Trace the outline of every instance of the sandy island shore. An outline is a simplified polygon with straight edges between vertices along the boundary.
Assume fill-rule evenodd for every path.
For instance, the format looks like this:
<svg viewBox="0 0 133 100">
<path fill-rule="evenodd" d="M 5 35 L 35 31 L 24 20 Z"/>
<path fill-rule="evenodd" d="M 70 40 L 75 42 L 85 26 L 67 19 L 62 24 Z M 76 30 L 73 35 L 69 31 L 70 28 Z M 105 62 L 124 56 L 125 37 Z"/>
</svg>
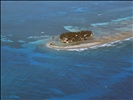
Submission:
<svg viewBox="0 0 133 100">
<path fill-rule="evenodd" d="M 121 33 L 118 35 L 119 34 L 115 35 L 107 36 L 96 37 L 98 36 L 94 37 L 94 39 L 90 41 L 86 41 L 86 43 L 82 43 L 73 45 L 66 45 L 68 46 L 62 45 L 54 45 L 56 44 L 51 45 L 51 43 L 46 43 L 46 46 L 53 49 L 64 50 L 73 49 L 88 48 L 95 46 L 97 46 L 105 44 L 112 42 L 124 40 L 124 39 L 133 37 L 132 34 L 133 33 Z"/>
<path fill-rule="evenodd" d="M 50 43 L 45 44 L 50 48 L 57 49 L 65 50 L 70 49 L 84 48 L 86 48 L 100 44 L 100 42 L 96 42 L 92 43 L 86 43 L 77 45 L 69 46 L 60 46 L 50 45 Z"/>
<path fill-rule="evenodd" d="M 132 18 L 130 19 L 121 21 L 113 22 L 109 22 L 109 24 L 105 26 L 93 27 L 91 27 L 92 31 L 93 33 L 94 31 L 94 36 L 90 39 L 89 40 L 78 43 L 68 44 L 70 43 L 66 44 L 62 43 L 59 39 L 59 37 L 58 37 L 54 40 L 50 40 L 49 43 L 46 43 L 46 46 L 53 49 L 60 50 L 76 49 L 85 48 L 89 48 L 102 45 L 110 43 L 108 44 L 110 44 L 118 42 L 123 40 L 129 38 L 130 41 L 130 38 L 133 39 L 133 31 L 132 26 L 133 26 L 132 22 Z"/>
</svg>

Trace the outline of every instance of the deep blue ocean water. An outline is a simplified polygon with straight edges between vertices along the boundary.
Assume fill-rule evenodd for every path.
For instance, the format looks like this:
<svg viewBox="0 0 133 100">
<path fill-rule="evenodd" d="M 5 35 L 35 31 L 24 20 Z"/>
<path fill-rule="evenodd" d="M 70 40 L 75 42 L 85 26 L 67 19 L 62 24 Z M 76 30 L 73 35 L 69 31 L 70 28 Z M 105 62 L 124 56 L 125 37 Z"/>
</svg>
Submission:
<svg viewBox="0 0 133 100">
<path fill-rule="evenodd" d="M 74 1 L 64 2 L 52 1 L 48 2 L 38 1 L 32 1 L 6 2 L 2 1 L 2 20 L 1 43 L 2 41 L 1 50 L 1 65 L 2 95 L 1 93 L 2 100 L 68 100 L 132 100 L 133 98 L 132 93 L 133 95 L 133 62 L 132 55 L 133 43 L 132 39 L 125 40 L 114 44 L 113 46 L 103 46 L 97 48 L 85 49 L 70 51 L 65 51 L 55 50 L 48 48 L 44 45 L 43 47 L 39 45 L 45 43 L 51 36 L 55 36 L 67 31 L 63 26 L 74 26 L 87 28 L 91 27 L 91 24 L 109 22 L 113 20 L 132 17 L 133 10 L 132 12 L 133 7 L 132 2 L 104 1 L 81 1 Z"/>
</svg>

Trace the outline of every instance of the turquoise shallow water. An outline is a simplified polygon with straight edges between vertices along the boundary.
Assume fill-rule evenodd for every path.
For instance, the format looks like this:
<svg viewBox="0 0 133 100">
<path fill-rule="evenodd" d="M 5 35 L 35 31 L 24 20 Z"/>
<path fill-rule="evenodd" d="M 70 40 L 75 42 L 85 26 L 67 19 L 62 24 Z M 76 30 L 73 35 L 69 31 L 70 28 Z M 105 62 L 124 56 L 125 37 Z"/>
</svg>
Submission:
<svg viewBox="0 0 133 100">
<path fill-rule="evenodd" d="M 121 100 L 123 99 L 128 100 L 132 100 L 132 95 L 133 89 L 132 84 L 133 71 L 132 67 L 133 62 L 132 57 L 132 46 L 133 40 L 132 38 L 122 41 L 120 41 L 112 45 L 107 45 L 95 48 L 85 49 L 68 50 L 68 51 L 53 50 L 42 45 L 40 45 L 47 42 L 51 36 L 58 35 L 63 32 L 69 31 L 64 28 L 64 26 L 69 26 L 86 28 L 93 27 L 90 25 L 104 25 L 96 23 L 105 23 L 114 20 L 117 22 L 119 18 L 127 18 L 132 15 L 132 6 L 130 2 L 82 2 L 78 3 L 68 2 L 66 3 L 62 2 L 34 2 L 2 2 L 2 36 L 1 57 L 2 65 L 1 69 L 2 89 L 2 99 L 5 100 L 15 99 L 22 100 Z"/>
</svg>

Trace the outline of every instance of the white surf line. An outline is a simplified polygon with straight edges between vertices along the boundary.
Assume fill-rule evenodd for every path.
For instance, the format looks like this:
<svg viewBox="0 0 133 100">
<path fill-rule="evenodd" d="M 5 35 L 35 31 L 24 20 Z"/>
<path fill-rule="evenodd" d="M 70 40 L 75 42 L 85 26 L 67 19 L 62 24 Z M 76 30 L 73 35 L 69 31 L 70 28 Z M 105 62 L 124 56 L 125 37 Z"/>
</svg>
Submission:
<svg viewBox="0 0 133 100">
<path fill-rule="evenodd" d="M 105 43 L 103 44 L 90 47 L 91 48 L 96 48 L 103 47 L 116 46 L 113 44 L 118 43 L 124 43 L 122 42 L 127 41 L 133 39 L 133 37 L 129 37 L 131 38 L 121 39 L 123 40 L 118 40 L 110 42 Z"/>
<path fill-rule="evenodd" d="M 95 42 L 93 43 L 86 43 L 77 45 L 69 46 L 63 46 L 65 47 L 61 46 L 58 46 L 50 45 L 50 43 L 47 43 L 46 45 L 47 47 L 55 49 L 59 49 L 63 50 L 66 49 L 64 50 L 70 49 L 74 49 L 83 48 L 87 48 L 91 46 L 99 44 L 99 42 Z"/>
<path fill-rule="evenodd" d="M 105 22 L 103 23 L 94 23 L 90 25 L 94 27 L 107 25 L 109 24 L 109 22 Z"/>
<path fill-rule="evenodd" d="M 118 40 L 112 41 L 105 43 L 96 42 L 92 43 L 86 43 L 77 45 L 69 46 L 60 46 L 50 45 L 50 43 L 47 43 L 46 46 L 50 48 L 52 48 L 58 50 L 70 50 L 68 51 L 72 50 L 70 51 L 75 50 L 76 51 L 78 49 L 82 49 L 95 48 L 103 47 L 116 46 L 113 44 L 118 43 L 122 43 L 124 41 L 133 39 L 133 37 L 129 37 L 131 38 L 127 38 Z"/>
<path fill-rule="evenodd" d="M 115 22 L 118 21 L 116 22 L 126 20 L 133 18 L 133 16 L 130 16 L 121 18 L 115 19 L 110 21 Z"/>
</svg>

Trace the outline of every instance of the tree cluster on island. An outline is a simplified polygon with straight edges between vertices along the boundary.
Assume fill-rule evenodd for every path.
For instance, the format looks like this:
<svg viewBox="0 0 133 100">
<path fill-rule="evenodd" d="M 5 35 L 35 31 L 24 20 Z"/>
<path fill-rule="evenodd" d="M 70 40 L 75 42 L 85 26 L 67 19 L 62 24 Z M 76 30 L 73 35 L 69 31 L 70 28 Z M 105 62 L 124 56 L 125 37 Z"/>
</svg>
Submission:
<svg viewBox="0 0 133 100">
<path fill-rule="evenodd" d="M 92 35 L 93 34 L 92 31 L 90 31 L 86 30 L 86 31 L 72 32 L 68 32 L 61 34 L 59 38 L 60 38 L 60 40 L 64 43 L 70 43 L 75 42 L 88 40 Z"/>
</svg>

